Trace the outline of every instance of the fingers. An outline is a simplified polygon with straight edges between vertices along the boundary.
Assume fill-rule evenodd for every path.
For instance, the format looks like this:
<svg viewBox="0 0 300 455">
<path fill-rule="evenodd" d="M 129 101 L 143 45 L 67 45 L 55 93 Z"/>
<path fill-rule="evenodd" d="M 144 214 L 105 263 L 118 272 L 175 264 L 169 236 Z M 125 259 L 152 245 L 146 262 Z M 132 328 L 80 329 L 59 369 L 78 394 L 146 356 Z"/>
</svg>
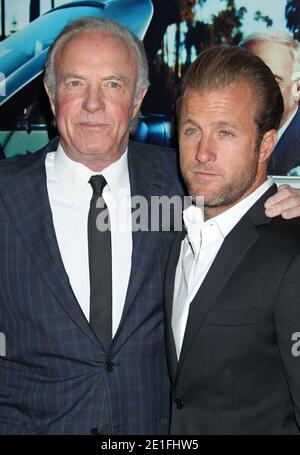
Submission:
<svg viewBox="0 0 300 455">
<path fill-rule="evenodd" d="M 265 211 L 266 215 L 270 217 L 274 217 L 280 215 L 284 218 L 287 219 L 295 218 L 300 216 L 300 189 L 296 188 L 293 188 L 288 185 L 282 185 L 278 188 L 278 192 L 267 200 L 265 204 Z"/>
<path fill-rule="evenodd" d="M 291 187 L 288 185 L 282 185 L 278 187 L 278 189 L 277 193 L 272 196 L 266 201 L 265 206 L 266 208 L 274 205 L 284 200 L 289 198 L 294 192 L 295 189 Z"/>
</svg>

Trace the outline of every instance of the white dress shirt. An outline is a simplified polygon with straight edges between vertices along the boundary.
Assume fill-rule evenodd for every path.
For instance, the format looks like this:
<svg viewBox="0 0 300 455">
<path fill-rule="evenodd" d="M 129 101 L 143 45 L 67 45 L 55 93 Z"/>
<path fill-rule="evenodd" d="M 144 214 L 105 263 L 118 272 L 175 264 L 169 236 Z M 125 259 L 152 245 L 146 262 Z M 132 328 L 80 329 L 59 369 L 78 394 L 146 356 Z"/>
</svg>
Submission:
<svg viewBox="0 0 300 455">
<path fill-rule="evenodd" d="M 268 189 L 274 183 L 269 178 L 252 193 L 232 207 L 219 215 L 204 222 L 202 208 L 192 205 L 183 211 L 184 222 L 187 233 L 181 244 L 181 248 L 175 276 L 172 316 L 172 326 L 176 349 L 178 359 L 179 359 L 185 332 L 189 311 L 190 305 L 207 274 L 225 238 L 243 216 L 250 208 Z"/>
<path fill-rule="evenodd" d="M 92 186 L 88 183 L 91 176 L 97 174 L 85 166 L 70 159 L 59 144 L 57 151 L 48 153 L 45 161 L 49 199 L 52 212 L 55 231 L 63 263 L 72 288 L 85 317 L 89 320 L 90 306 L 90 290 L 87 222 L 92 194 Z M 131 266 L 132 243 L 131 220 L 130 186 L 126 151 L 119 160 L 110 165 L 100 173 L 105 177 L 107 184 L 103 191 L 103 197 L 109 211 L 111 227 L 112 261 L 112 315 L 113 323 L 112 332 L 114 337 L 120 321 L 126 296 Z"/>
</svg>

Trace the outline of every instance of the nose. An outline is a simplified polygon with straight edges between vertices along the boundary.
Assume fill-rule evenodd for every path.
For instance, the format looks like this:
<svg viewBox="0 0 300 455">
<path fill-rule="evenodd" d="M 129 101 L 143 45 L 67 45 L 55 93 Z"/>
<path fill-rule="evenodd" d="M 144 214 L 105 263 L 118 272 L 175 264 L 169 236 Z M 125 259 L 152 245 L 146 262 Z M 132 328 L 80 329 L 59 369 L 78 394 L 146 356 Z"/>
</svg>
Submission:
<svg viewBox="0 0 300 455">
<path fill-rule="evenodd" d="M 83 105 L 84 109 L 91 113 L 95 112 L 99 110 L 104 110 L 105 107 L 103 94 L 101 89 L 97 86 L 88 86 L 86 90 L 85 96 L 83 101 Z"/>
<path fill-rule="evenodd" d="M 203 134 L 202 135 L 198 143 L 195 158 L 198 162 L 205 163 L 213 162 L 216 159 L 215 148 L 213 145 L 213 141 L 211 137 Z"/>
</svg>

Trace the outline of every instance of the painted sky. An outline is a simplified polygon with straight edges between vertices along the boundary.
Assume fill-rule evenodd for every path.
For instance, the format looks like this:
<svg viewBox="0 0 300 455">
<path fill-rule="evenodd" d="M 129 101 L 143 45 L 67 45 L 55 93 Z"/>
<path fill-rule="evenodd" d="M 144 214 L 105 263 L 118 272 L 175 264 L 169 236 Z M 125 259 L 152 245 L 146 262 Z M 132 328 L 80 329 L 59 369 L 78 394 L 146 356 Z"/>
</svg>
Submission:
<svg viewBox="0 0 300 455">
<path fill-rule="evenodd" d="M 264 16 L 268 15 L 273 21 L 272 29 L 281 32 L 287 32 L 285 16 L 285 12 L 286 0 L 270 0 L 266 1 L 258 0 L 236 0 L 235 3 L 238 8 L 245 6 L 247 9 L 247 13 L 245 13 L 243 23 L 243 32 L 246 35 L 256 32 L 268 30 L 265 23 L 261 21 L 255 21 L 254 16 L 256 11 L 260 11 Z M 226 6 L 226 0 L 207 0 L 205 4 L 200 7 L 199 4 L 196 8 L 197 14 L 197 19 L 210 23 L 213 15 L 215 15 Z M 168 49 L 174 49 L 175 34 L 176 28 L 174 24 L 168 28 Z M 175 53 L 169 52 L 168 55 L 169 60 L 168 61 L 169 66 L 174 66 L 175 62 Z M 185 48 L 181 50 L 181 62 L 184 63 L 186 58 Z M 195 50 L 192 50 L 192 60 L 196 59 Z M 182 31 L 186 32 L 184 25 L 182 25 Z"/>
<path fill-rule="evenodd" d="M 285 22 L 284 11 L 286 3 L 286 0 L 270 0 L 266 1 L 256 0 L 236 0 L 236 5 L 239 7 L 245 5 L 248 11 L 245 17 L 244 24 L 244 29 L 247 34 L 256 31 L 265 29 L 265 25 L 263 23 L 255 21 L 253 18 L 255 11 L 259 10 L 264 14 L 269 15 L 273 20 L 273 28 L 279 30 L 285 30 Z M 18 29 L 27 24 L 29 20 L 29 6 L 30 0 L 6 0 L 6 34 L 13 26 L 13 21 L 18 23 L 14 26 Z M 226 5 L 226 0 L 207 0 L 205 4 L 202 8 L 198 7 L 198 17 L 209 21 L 212 14 L 216 14 L 222 8 Z M 51 6 L 51 0 L 40 0 L 41 10 L 41 14 L 49 10 Z M 55 0 L 55 7 L 68 2 L 65 0 Z"/>
<path fill-rule="evenodd" d="M 28 24 L 29 20 L 29 10 L 30 0 L 5 0 L 6 10 L 6 34 L 15 26 L 18 30 Z M 51 0 L 40 0 L 41 15 L 46 12 L 51 8 Z M 69 1 L 63 0 L 55 0 L 55 7 L 65 3 L 69 3 Z M 17 22 L 17 24 L 13 25 L 14 22 Z M 1 12 L 1 5 L 0 10 Z M 73 0 L 71 1 L 77 1 Z"/>
<path fill-rule="evenodd" d="M 266 29 L 266 25 L 264 23 L 255 21 L 254 16 L 255 12 L 259 10 L 263 15 L 267 15 L 272 18 L 273 22 L 272 28 L 282 31 L 286 29 L 285 12 L 286 0 L 270 0 L 266 1 L 258 0 L 236 0 L 235 3 L 238 8 L 244 6 L 248 9 L 243 22 L 244 27 L 243 27 L 246 34 L 252 33 L 256 31 L 261 31 Z M 225 0 L 207 0 L 203 7 L 198 7 L 198 12 L 199 18 L 203 19 L 208 22 L 213 14 L 217 14 L 226 4 Z"/>
</svg>

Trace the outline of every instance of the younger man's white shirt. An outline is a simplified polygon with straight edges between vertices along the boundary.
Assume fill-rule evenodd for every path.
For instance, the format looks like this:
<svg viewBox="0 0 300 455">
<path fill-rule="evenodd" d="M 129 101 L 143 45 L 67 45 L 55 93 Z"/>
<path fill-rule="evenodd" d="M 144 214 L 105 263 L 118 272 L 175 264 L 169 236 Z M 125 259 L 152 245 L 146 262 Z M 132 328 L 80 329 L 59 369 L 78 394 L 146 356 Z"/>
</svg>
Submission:
<svg viewBox="0 0 300 455">
<path fill-rule="evenodd" d="M 179 359 L 185 332 L 189 311 L 190 305 L 205 278 L 221 247 L 225 238 L 243 216 L 270 187 L 274 183 L 269 178 L 252 193 L 232 207 L 219 215 L 204 222 L 202 209 L 198 206 L 192 205 L 183 211 L 184 222 L 187 233 L 181 244 L 181 248 L 175 276 L 172 316 L 172 326 L 176 349 L 178 359 Z"/>
</svg>

